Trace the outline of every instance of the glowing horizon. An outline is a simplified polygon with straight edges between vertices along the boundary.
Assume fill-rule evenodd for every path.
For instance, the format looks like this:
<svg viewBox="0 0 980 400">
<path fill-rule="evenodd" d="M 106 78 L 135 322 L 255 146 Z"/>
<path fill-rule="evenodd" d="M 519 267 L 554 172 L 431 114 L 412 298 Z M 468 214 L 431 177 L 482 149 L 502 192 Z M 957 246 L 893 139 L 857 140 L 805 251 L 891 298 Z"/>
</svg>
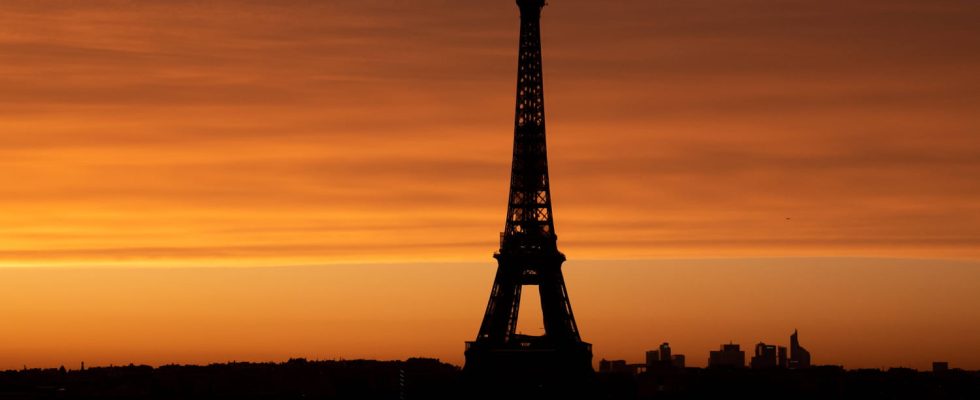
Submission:
<svg viewBox="0 0 980 400">
<path fill-rule="evenodd" d="M 218 268 L 0 269 L 0 311 L 8 323 L 0 347 L 0 369 L 35 367 L 122 365 L 131 363 L 155 365 L 239 361 L 283 361 L 289 358 L 332 359 L 433 357 L 462 366 L 463 342 L 474 339 L 495 269 L 493 259 L 480 262 L 429 264 L 368 264 L 266 268 Z M 913 367 L 928 370 L 932 361 L 949 361 L 954 368 L 980 369 L 980 348 L 977 343 L 979 311 L 973 306 L 980 262 L 927 260 L 818 258 L 628 261 L 569 260 L 564 271 L 583 338 L 593 344 L 596 364 L 602 358 L 642 362 L 644 352 L 666 341 L 693 366 L 705 366 L 708 352 L 732 340 L 749 352 L 758 341 L 786 346 L 792 329 L 800 328 L 801 343 L 810 350 L 817 365 L 842 365 L 848 368 Z M 536 335 L 541 312 L 522 307 L 520 326 Z M 25 298 L 33 300 L 31 309 L 22 305 Z"/>
</svg>

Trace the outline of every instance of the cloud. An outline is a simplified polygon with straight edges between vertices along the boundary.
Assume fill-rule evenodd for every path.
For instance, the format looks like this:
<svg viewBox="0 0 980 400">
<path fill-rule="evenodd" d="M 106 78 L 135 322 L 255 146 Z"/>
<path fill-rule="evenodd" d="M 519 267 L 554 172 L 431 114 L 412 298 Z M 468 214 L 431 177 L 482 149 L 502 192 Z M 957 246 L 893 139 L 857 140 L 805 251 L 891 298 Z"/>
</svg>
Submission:
<svg viewBox="0 0 980 400">
<path fill-rule="evenodd" d="M 196 258 L 264 258 L 286 253 L 313 260 L 391 257 L 469 258 L 493 248 L 502 220 L 510 157 L 516 53 L 516 9 L 511 3 L 490 1 L 453 2 L 429 0 L 418 2 L 363 1 L 353 2 L 7 2 L 0 14 L 0 212 L 0 264 L 43 258 L 85 260 Z M 690 255 L 695 253 L 893 255 L 976 257 L 980 187 L 976 185 L 980 89 L 976 9 L 971 2 L 781 2 L 778 8 L 767 1 L 593 2 L 567 0 L 548 6 L 543 23 L 550 155 L 558 229 L 569 251 L 584 256 Z"/>
</svg>

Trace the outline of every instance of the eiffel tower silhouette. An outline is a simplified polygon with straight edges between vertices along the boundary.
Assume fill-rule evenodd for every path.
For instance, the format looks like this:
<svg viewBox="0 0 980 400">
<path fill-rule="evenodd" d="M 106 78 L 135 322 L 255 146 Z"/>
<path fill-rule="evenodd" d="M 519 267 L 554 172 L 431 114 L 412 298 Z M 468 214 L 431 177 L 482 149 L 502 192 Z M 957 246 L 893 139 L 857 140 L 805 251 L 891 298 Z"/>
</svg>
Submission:
<svg viewBox="0 0 980 400">
<path fill-rule="evenodd" d="M 525 395 L 538 398 L 569 397 L 564 395 L 582 395 L 583 386 L 593 380 L 591 345 L 582 341 L 573 314 L 561 269 L 565 256 L 558 250 L 552 208 L 547 158 L 540 24 L 541 11 L 545 5 L 545 0 L 517 0 L 521 15 L 521 25 L 513 157 L 506 223 L 500 238 L 500 249 L 494 255 L 498 262 L 498 268 L 484 317 L 476 341 L 467 342 L 464 375 L 470 387 L 487 397 L 502 396 L 509 398 Z M 545 332 L 541 337 L 516 333 L 522 289 L 526 286 L 536 286 L 539 292 Z"/>
</svg>

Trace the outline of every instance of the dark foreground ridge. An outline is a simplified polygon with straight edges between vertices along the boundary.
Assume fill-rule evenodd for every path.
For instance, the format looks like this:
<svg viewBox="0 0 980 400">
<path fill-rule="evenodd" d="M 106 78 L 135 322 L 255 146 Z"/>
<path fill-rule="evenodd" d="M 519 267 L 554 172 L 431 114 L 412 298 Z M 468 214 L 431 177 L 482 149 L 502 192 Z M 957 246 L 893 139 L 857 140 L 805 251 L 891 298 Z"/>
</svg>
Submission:
<svg viewBox="0 0 980 400">
<path fill-rule="evenodd" d="M 625 372 L 599 373 L 600 386 L 606 399 L 863 399 L 980 399 L 980 372 L 953 370 L 942 372 L 922 372 L 907 368 L 846 370 L 838 366 L 819 366 L 804 369 L 694 368 L 652 370 L 636 374 Z"/>
<path fill-rule="evenodd" d="M 83 370 L 47 369 L 30 369 L 0 372 L 0 399 L 451 399 L 458 392 L 456 385 L 460 372 L 458 367 L 432 359 L 413 358 L 406 361 L 345 360 L 335 361 L 310 361 L 303 359 L 292 359 L 284 363 L 232 363 L 201 366 L 168 365 L 156 368 L 141 365 L 89 368 Z"/>
<path fill-rule="evenodd" d="M 392 399 L 469 399 L 475 397 L 461 386 L 461 371 L 458 367 L 432 359 L 415 358 L 404 361 L 343 360 L 339 361 L 312 361 L 293 359 L 283 363 L 233 363 L 202 366 L 124 366 L 91 368 L 82 370 L 34 369 L 0 372 L 0 399 Z M 980 399 L 980 373 L 955 369 L 939 372 L 924 372 L 901 368 L 885 370 L 845 370 L 839 367 L 822 366 L 803 369 L 695 368 L 657 368 L 637 373 L 629 371 L 602 372 L 598 374 L 598 399 L 695 399 L 712 398 L 785 399 Z M 522 398 L 520 392 L 509 398 Z"/>
</svg>

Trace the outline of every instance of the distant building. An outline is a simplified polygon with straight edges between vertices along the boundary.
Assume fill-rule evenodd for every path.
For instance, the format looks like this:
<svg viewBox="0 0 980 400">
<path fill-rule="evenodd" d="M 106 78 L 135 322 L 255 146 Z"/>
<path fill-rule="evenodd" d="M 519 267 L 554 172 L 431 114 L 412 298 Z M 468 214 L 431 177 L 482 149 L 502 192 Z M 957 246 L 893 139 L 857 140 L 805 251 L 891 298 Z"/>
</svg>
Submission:
<svg viewBox="0 0 980 400">
<path fill-rule="evenodd" d="M 716 351 L 710 351 L 708 367 L 735 368 L 743 368 L 745 365 L 745 353 L 741 350 L 739 344 L 730 343 L 721 346 L 720 350 Z"/>
<path fill-rule="evenodd" d="M 665 342 L 660 345 L 658 350 L 650 350 L 646 352 L 646 370 L 652 370 L 676 368 L 685 368 L 686 360 L 685 355 L 673 355 L 669 343 Z"/>
<path fill-rule="evenodd" d="M 629 369 L 625 360 L 610 360 L 602 359 L 599 364 L 599 373 L 628 373 Z"/>
<path fill-rule="evenodd" d="M 599 373 L 610 374 L 621 374 L 632 375 L 634 376 L 646 372 L 647 368 L 646 364 L 629 364 L 624 360 L 610 360 L 602 359 L 599 364 Z"/>
<path fill-rule="evenodd" d="M 755 348 L 755 354 L 751 360 L 751 368 L 756 369 L 770 369 L 778 366 L 777 353 L 777 348 L 773 345 L 768 345 L 760 341 Z"/>
<path fill-rule="evenodd" d="M 788 360 L 787 347 L 783 346 L 778 346 L 777 351 L 778 367 L 783 369 L 788 368 Z"/>
<path fill-rule="evenodd" d="M 652 369 L 656 368 L 659 364 L 660 360 L 659 351 L 657 350 L 651 350 L 646 352 L 646 364 L 648 369 Z"/>
<path fill-rule="evenodd" d="M 948 372 L 949 370 L 949 366 L 948 362 L 933 362 L 932 365 L 932 372 L 935 373 L 941 373 Z"/>
<path fill-rule="evenodd" d="M 663 364 L 670 365 L 672 360 L 671 355 L 671 349 L 669 343 L 665 342 L 660 345 L 659 350 L 660 362 Z"/>
<path fill-rule="evenodd" d="M 798 335 L 798 331 L 794 329 L 794 333 L 791 335 L 790 342 L 790 349 L 789 368 L 793 369 L 806 368 L 811 367 L 811 360 L 809 352 L 799 344 Z"/>
<path fill-rule="evenodd" d="M 627 369 L 628 373 L 635 376 L 646 372 L 647 368 L 646 364 L 639 363 L 637 364 L 629 364 L 627 365 Z"/>
</svg>

